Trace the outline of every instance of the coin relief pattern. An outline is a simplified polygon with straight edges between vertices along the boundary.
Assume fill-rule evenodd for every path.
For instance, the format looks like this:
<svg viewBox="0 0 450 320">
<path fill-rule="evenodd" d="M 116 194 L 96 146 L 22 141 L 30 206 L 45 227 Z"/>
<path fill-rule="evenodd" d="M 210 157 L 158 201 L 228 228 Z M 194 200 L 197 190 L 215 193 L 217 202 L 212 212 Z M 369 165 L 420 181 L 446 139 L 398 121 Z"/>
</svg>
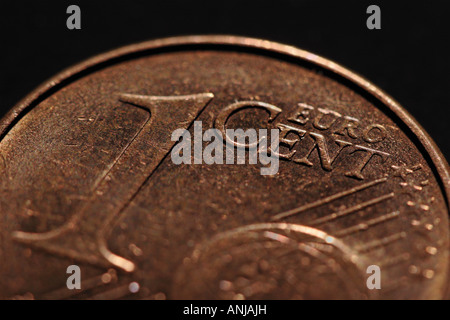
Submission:
<svg viewBox="0 0 450 320">
<path fill-rule="evenodd" d="M 1 216 L 0 255 L 7 262 L 0 265 L 0 296 L 5 297 L 64 298 L 147 298 L 151 299 L 196 298 L 218 299 L 387 298 L 441 298 L 446 287 L 448 251 L 448 209 L 440 180 L 419 144 L 387 107 L 363 90 L 316 66 L 262 52 L 252 52 L 239 47 L 221 51 L 220 47 L 207 48 L 200 45 L 193 49 L 175 49 L 152 54 L 151 50 L 139 57 L 107 65 L 69 82 L 31 108 L 9 129 L 0 142 L 0 200 Z M 193 130 L 193 121 L 202 121 L 203 128 L 277 128 L 280 136 L 280 168 L 276 176 L 259 175 L 259 165 L 173 164 L 169 155 L 176 142 L 171 140 L 171 133 L 178 128 Z M 73 262 L 83 269 L 82 292 L 65 290 L 65 268 Z M 382 290 L 372 292 L 366 288 L 366 267 L 377 264 L 382 270 Z M 129 283 L 139 283 L 140 291 L 135 294 L 129 291 Z M 229 108 L 239 103 L 243 104 L 237 111 Z"/>
</svg>

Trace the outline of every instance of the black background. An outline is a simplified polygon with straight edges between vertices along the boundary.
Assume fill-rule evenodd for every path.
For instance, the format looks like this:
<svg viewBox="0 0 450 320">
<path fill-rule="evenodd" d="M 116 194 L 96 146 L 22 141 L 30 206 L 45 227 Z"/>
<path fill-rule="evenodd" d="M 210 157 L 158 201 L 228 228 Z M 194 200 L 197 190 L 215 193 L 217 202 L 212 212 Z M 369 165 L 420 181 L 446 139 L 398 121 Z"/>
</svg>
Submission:
<svg viewBox="0 0 450 320">
<path fill-rule="evenodd" d="M 257 1 L 212 0 L 206 1 L 99 1 L 95 0 L 21 1 L 0 0 L 0 116 L 39 84 L 61 70 L 96 54 L 124 45 L 160 37 L 191 34 L 231 34 L 258 37 L 293 45 L 313 52 L 335 61 L 364 76 L 383 89 L 401 103 L 422 125 L 437 143 L 446 157 L 450 159 L 450 136 L 447 131 L 449 117 L 450 27 L 450 13 L 448 1 L 405 1 L 401 0 L 379 1 L 352 0 L 344 1 L 299 0 Z M 82 30 L 68 30 L 66 26 L 66 8 L 73 3 L 79 5 L 82 13 Z M 382 30 L 368 30 L 366 26 L 366 9 L 371 4 L 379 4 L 382 14 Z"/>
</svg>

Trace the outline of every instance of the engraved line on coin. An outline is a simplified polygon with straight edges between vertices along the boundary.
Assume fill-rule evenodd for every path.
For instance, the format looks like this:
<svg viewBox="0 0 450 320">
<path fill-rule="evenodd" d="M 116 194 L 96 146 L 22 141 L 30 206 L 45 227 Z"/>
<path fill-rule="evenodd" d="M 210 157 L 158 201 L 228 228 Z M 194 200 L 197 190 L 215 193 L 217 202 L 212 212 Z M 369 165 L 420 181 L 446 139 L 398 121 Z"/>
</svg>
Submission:
<svg viewBox="0 0 450 320">
<path fill-rule="evenodd" d="M 386 194 L 376 198 L 358 204 L 348 208 L 342 211 L 334 212 L 324 217 L 319 218 L 308 223 L 314 226 L 323 224 L 337 219 L 348 215 L 356 212 L 368 207 L 379 203 L 394 197 L 395 194 L 393 193 Z"/>
<path fill-rule="evenodd" d="M 100 293 L 94 295 L 86 299 L 89 300 L 115 300 L 123 298 L 130 295 L 135 294 L 129 290 L 129 284 L 125 284 Z"/>
<path fill-rule="evenodd" d="M 298 251 L 302 251 L 319 260 L 325 265 L 326 265 L 342 280 L 346 287 L 350 290 L 354 289 L 349 281 L 348 276 L 345 271 L 335 260 L 330 258 L 321 248 L 319 243 L 307 243 L 299 242 L 291 238 L 273 232 L 265 231 L 264 236 L 270 239 L 286 244 L 293 246 L 295 248 L 278 257 L 280 258 L 285 255 L 294 254 Z M 349 256 L 343 256 L 344 260 L 346 258 L 350 261 L 356 263 L 351 255 Z"/>
<path fill-rule="evenodd" d="M 374 240 L 363 245 L 357 246 L 355 250 L 361 253 L 361 252 L 365 252 L 366 253 L 373 250 L 378 248 L 395 242 L 406 238 L 406 232 L 398 232 L 400 233 L 393 234 L 389 236 L 383 237 L 384 238 Z"/>
<path fill-rule="evenodd" d="M 369 229 L 369 227 L 383 223 L 399 217 L 400 213 L 399 211 L 396 211 L 389 213 L 373 219 L 363 222 L 360 223 L 354 226 L 339 230 L 333 234 L 338 237 L 342 237 L 350 235 L 358 232 L 365 231 Z"/>
<path fill-rule="evenodd" d="M 120 94 L 120 101 L 127 103 L 150 112 L 150 117 L 133 140 L 126 146 L 119 157 L 105 174 L 89 201 L 86 201 L 80 211 L 72 216 L 66 224 L 54 230 L 44 233 L 13 232 L 14 239 L 37 247 L 53 253 L 94 264 L 106 266 L 111 264 L 129 272 L 134 271 L 135 267 L 134 263 L 109 251 L 104 236 L 123 209 L 134 197 L 177 142 L 171 140 L 171 132 L 182 126 L 188 128 L 193 121 L 213 98 L 212 92 L 192 95 L 163 97 L 128 94 Z M 116 188 L 110 185 L 116 183 Z"/>
<path fill-rule="evenodd" d="M 201 252 L 206 250 L 210 247 L 213 247 L 216 243 L 242 233 L 245 234 L 251 232 L 259 231 L 275 230 L 296 232 L 314 237 L 323 241 L 327 244 L 332 245 L 341 251 L 343 256 L 349 259 L 361 269 L 364 264 L 358 259 L 354 259 L 356 251 L 349 247 L 341 240 L 319 229 L 299 224 L 270 222 L 272 223 L 262 223 L 247 225 L 223 232 L 216 235 L 204 243 L 200 245 L 199 250 L 195 250 L 193 257 L 194 259 L 198 259 Z M 275 232 L 271 232 L 272 236 Z"/>
<path fill-rule="evenodd" d="M 381 178 L 355 187 L 318 200 L 300 207 L 290 210 L 284 212 L 276 215 L 270 220 L 274 221 L 281 220 L 288 217 L 298 214 L 304 211 L 324 205 L 336 200 L 358 192 L 376 185 L 387 182 L 387 178 Z"/>
<path fill-rule="evenodd" d="M 208 241 L 208 246 L 216 242 L 230 237 L 237 234 L 242 233 L 246 233 L 254 231 L 276 230 L 287 231 L 292 231 L 312 236 L 322 240 L 329 244 L 332 244 L 338 248 L 345 253 L 352 254 L 353 250 L 337 238 L 330 235 L 323 231 L 316 228 L 311 227 L 298 224 L 284 223 L 259 223 L 255 224 L 247 225 L 230 230 L 226 231 L 216 235 Z"/>
<path fill-rule="evenodd" d="M 41 296 L 40 299 L 50 300 L 57 299 L 66 299 L 74 297 L 79 295 L 83 293 L 88 290 L 99 288 L 106 286 L 117 281 L 118 279 L 116 271 L 114 269 L 109 269 L 106 273 L 100 274 L 102 275 L 92 277 L 81 281 L 81 285 L 82 291 L 76 290 L 68 290 L 67 285 L 60 288 L 46 293 Z"/>
<path fill-rule="evenodd" d="M 411 257 L 411 254 L 407 252 L 405 252 L 403 253 L 393 257 L 389 257 L 382 261 L 378 263 L 378 266 L 381 268 L 386 268 L 397 265 L 398 264 L 404 262 L 409 261 Z"/>
<path fill-rule="evenodd" d="M 399 278 L 394 280 L 389 281 L 389 282 L 382 285 L 382 289 L 384 293 L 391 292 L 395 290 L 400 287 L 404 287 L 409 285 L 410 283 L 410 279 L 407 278 L 409 277 L 403 276 Z"/>
</svg>

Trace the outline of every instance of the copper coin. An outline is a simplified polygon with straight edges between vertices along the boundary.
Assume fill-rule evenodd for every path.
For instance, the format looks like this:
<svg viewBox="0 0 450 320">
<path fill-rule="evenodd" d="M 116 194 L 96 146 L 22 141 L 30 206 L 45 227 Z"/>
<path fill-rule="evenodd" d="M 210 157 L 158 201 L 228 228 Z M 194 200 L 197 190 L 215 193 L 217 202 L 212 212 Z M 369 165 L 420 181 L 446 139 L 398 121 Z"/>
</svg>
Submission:
<svg viewBox="0 0 450 320">
<path fill-rule="evenodd" d="M 442 298 L 446 289 L 449 239 L 448 219 L 449 171 L 446 162 L 430 138 L 398 103 L 369 82 L 333 62 L 296 48 L 261 40 L 229 36 L 192 36 L 157 40 L 126 47 L 98 56 L 64 71 L 44 84 L 19 103 L 0 123 L 0 212 L 0 296 L 4 298 L 58 299 L 63 298 L 227 299 Z M 191 164 L 175 164 L 170 155 L 179 142 L 170 139 L 175 129 L 186 129 L 194 135 L 194 121 L 202 121 L 202 133 L 211 128 L 277 128 L 280 137 L 279 168 L 275 175 L 260 175 L 261 164 L 207 164 L 196 158 Z M 81 267 L 81 289 L 69 290 L 66 284 L 70 264 Z M 368 266 L 378 266 L 381 272 L 381 290 L 367 288 Z"/>
</svg>

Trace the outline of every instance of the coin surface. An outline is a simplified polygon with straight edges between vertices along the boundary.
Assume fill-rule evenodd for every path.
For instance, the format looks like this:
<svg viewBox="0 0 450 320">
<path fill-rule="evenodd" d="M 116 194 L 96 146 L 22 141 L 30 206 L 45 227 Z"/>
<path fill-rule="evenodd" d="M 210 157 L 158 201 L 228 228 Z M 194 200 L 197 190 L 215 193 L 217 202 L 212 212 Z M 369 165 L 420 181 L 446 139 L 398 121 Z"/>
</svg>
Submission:
<svg viewBox="0 0 450 320">
<path fill-rule="evenodd" d="M 192 36 L 157 40 L 122 48 L 93 58 L 63 72 L 44 84 L 18 104 L 0 123 L 0 258 L 0 297 L 5 298 L 60 299 L 64 298 L 123 299 L 336 299 L 371 298 L 399 299 L 442 298 L 447 287 L 449 234 L 448 223 L 449 172 L 446 162 L 429 137 L 398 103 L 361 77 L 328 60 L 296 48 L 261 40 L 229 36 Z M 171 139 L 175 129 L 185 129 L 194 134 L 194 121 L 201 121 L 203 132 L 211 128 L 257 128 L 278 129 L 280 139 L 278 172 L 273 175 L 260 175 L 261 164 L 207 164 L 196 158 L 189 164 L 174 164 L 170 154 L 178 142 Z M 81 290 L 69 290 L 66 285 L 69 265 L 81 266 Z M 379 266 L 381 273 L 381 290 L 368 290 L 368 266 Z"/>
</svg>

